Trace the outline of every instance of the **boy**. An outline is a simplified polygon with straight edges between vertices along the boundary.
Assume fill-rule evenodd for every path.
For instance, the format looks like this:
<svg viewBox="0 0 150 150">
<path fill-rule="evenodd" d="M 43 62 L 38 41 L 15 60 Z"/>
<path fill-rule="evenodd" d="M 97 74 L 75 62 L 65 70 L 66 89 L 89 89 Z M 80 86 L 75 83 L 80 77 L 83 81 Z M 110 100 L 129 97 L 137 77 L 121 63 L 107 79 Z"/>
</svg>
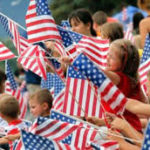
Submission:
<svg viewBox="0 0 150 150">
<path fill-rule="evenodd" d="M 7 135 L 11 135 L 19 133 L 19 129 L 27 129 L 27 127 L 26 123 L 19 119 L 18 117 L 20 112 L 19 105 L 18 101 L 12 96 L 11 96 L 7 94 L 2 94 L 0 97 L 0 114 L 1 118 L 7 122 L 8 123 L 8 127 L 6 129 L 7 131 Z M 7 139 L 6 140 L 5 136 L 1 138 L 0 139 L 0 144 L 5 144 L 9 143 L 10 149 L 13 149 L 13 143 Z"/>
<path fill-rule="evenodd" d="M 35 117 L 41 116 L 44 117 L 49 117 L 51 108 L 52 108 L 52 105 L 53 99 L 49 91 L 49 90 L 46 89 L 42 89 L 35 92 L 35 93 L 30 96 L 29 101 L 29 105 L 31 114 Z M 13 141 L 20 138 L 20 133 L 17 133 L 13 135 L 14 136 L 10 135 L 7 136 L 4 138 L 10 141 Z"/>
<path fill-rule="evenodd" d="M 42 90 L 37 91 L 33 94 L 30 96 L 29 101 L 29 105 L 31 114 L 35 117 L 42 116 L 42 117 L 46 117 L 50 115 L 50 111 L 52 107 L 53 98 L 52 97 L 49 91 L 50 90 L 44 89 L 40 89 Z"/>
</svg>

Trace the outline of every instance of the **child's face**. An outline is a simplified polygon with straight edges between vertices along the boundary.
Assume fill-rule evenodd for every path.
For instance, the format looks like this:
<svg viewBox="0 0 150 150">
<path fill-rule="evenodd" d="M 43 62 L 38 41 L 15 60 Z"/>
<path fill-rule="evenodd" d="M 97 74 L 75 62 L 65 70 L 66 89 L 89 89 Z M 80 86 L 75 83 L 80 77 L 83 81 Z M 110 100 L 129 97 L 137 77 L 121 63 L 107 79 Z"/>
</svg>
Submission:
<svg viewBox="0 0 150 150">
<path fill-rule="evenodd" d="M 120 71 L 121 71 L 122 63 L 120 57 L 120 53 L 118 52 L 120 52 L 116 46 L 114 45 L 110 45 L 109 51 L 107 57 L 107 63 L 106 70 L 111 71 L 115 71 L 113 72 Z"/>
<path fill-rule="evenodd" d="M 35 117 L 42 116 L 43 112 L 44 112 L 43 105 L 39 103 L 38 102 L 36 99 L 33 99 L 29 101 L 29 105 L 31 114 Z"/>
<path fill-rule="evenodd" d="M 88 24 L 84 24 L 82 21 L 74 19 L 73 17 L 70 22 L 71 22 L 72 31 L 85 35 L 87 35 L 88 32 L 89 34 L 90 29 L 90 25 Z"/>
</svg>

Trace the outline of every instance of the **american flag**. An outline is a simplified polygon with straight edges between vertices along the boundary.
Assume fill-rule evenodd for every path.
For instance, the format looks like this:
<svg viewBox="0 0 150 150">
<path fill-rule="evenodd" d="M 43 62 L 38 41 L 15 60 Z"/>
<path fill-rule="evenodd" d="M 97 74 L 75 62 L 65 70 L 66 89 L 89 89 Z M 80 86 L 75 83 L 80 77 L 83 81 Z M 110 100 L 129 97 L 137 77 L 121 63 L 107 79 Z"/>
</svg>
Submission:
<svg viewBox="0 0 150 150">
<path fill-rule="evenodd" d="M 129 24 L 126 31 L 124 33 L 124 39 L 126 39 L 130 41 L 134 44 L 135 43 L 134 38 L 132 31 L 132 24 Z"/>
<path fill-rule="evenodd" d="M 70 24 L 68 20 L 62 20 L 60 25 L 64 28 L 66 29 L 70 29 L 71 28 Z"/>
<path fill-rule="evenodd" d="M 49 59 L 50 58 L 46 59 L 47 64 L 52 68 L 63 81 L 65 81 L 65 78 L 63 70 L 62 71 L 61 65 L 55 58 L 51 58 Z M 48 56 L 49 56 L 49 55 L 48 54 Z"/>
<path fill-rule="evenodd" d="M 92 141 L 90 145 L 92 146 L 90 147 L 92 147 L 96 150 L 119 150 L 119 146 L 118 142 L 109 140 L 100 140 L 98 141 Z"/>
<path fill-rule="evenodd" d="M 20 36 L 17 25 L 11 20 L 6 18 L 5 16 L 0 15 L 0 21 L 4 28 L 7 33 L 12 40 L 19 54 L 21 53 L 21 47 L 20 40 Z"/>
<path fill-rule="evenodd" d="M 19 56 L 18 61 L 19 63 L 23 65 L 23 67 L 30 70 L 41 77 L 44 77 L 42 78 L 46 79 L 46 67 L 45 60 L 44 56 L 45 58 L 45 53 L 40 46 L 36 45 L 33 45 L 29 47 Z"/>
<path fill-rule="evenodd" d="M 64 143 L 53 141 L 55 140 L 50 140 L 44 137 L 30 133 L 31 132 L 27 132 L 23 130 L 21 130 L 21 137 L 22 143 L 22 147 L 19 147 L 25 150 L 34 150 L 32 149 L 37 150 L 80 150 L 76 147 L 67 145 L 68 144 L 62 144 Z M 18 150 L 20 149 L 15 149 Z"/>
<path fill-rule="evenodd" d="M 0 61 L 6 60 L 7 59 L 11 59 L 15 57 L 15 55 L 4 45 L 1 41 L 0 44 Z"/>
<path fill-rule="evenodd" d="M 96 66 L 94 64 L 87 56 L 82 53 L 76 58 L 77 59 L 73 62 L 73 66 L 80 72 L 97 87 L 98 87 L 98 92 L 100 93 L 101 97 L 108 106 L 117 114 L 122 114 L 124 110 L 127 100 L 126 98 L 120 91 L 104 73 Z M 91 102 L 91 99 L 90 100 Z"/>
<path fill-rule="evenodd" d="M 49 9 L 47 0 L 30 0 L 30 1 L 26 16 L 26 24 L 28 37 L 29 43 L 36 43 L 41 41 L 50 40 L 61 40 L 61 38 L 58 31 L 54 20 Z"/>
<path fill-rule="evenodd" d="M 54 82 L 53 81 L 54 75 L 53 74 L 48 72 L 47 74 L 47 78 L 45 81 L 42 77 L 41 83 L 41 87 L 42 89 L 45 88 L 49 90 L 54 87 Z"/>
<path fill-rule="evenodd" d="M 78 121 L 80 119 L 75 119 L 75 117 L 69 116 L 60 112 L 59 112 L 55 110 L 51 110 L 51 116 L 49 116 L 53 119 L 59 120 L 61 121 L 70 123 L 75 124 L 81 125 L 84 127 L 82 128 L 76 129 L 78 130 L 73 132 L 73 133 L 63 140 L 62 141 L 62 142 L 67 144 L 76 146 L 80 148 L 81 149 L 85 149 L 88 143 L 89 142 L 94 140 L 97 134 L 97 131 L 93 128 L 86 124 L 84 124 Z"/>
<path fill-rule="evenodd" d="M 140 81 L 142 85 L 147 81 L 147 74 L 150 69 L 150 36 L 149 33 L 146 37 L 144 49 L 140 64 L 139 71 Z"/>
<path fill-rule="evenodd" d="M 6 85 L 10 87 L 6 87 L 6 88 L 5 92 L 12 95 L 18 100 L 20 108 L 20 116 L 18 117 L 23 118 L 24 118 L 26 114 L 27 108 L 27 101 L 25 101 L 22 94 L 20 89 L 17 84 L 15 80 L 9 64 L 10 63 L 6 62 L 6 71 L 7 81 L 5 82 L 9 83 Z"/>
<path fill-rule="evenodd" d="M 63 122 L 59 120 L 49 119 L 51 118 L 45 117 L 38 117 L 37 120 L 36 124 L 35 129 L 33 128 L 34 130 L 30 132 L 37 134 L 41 136 L 45 136 L 44 137 L 58 141 L 62 140 L 69 135 L 74 131 L 78 129 L 78 128 L 82 128 L 82 126 L 78 125 L 71 124 L 67 122 Z"/>
<path fill-rule="evenodd" d="M 76 47 L 75 48 L 75 43 L 69 33 L 68 30 L 61 28 L 63 27 L 57 26 L 58 29 L 63 42 L 63 44 L 65 48 L 65 50 L 67 54 L 68 55 L 73 58 L 75 58 L 78 53 Z"/>
<path fill-rule="evenodd" d="M 150 120 L 149 123 L 147 125 L 147 129 L 145 131 L 144 142 L 143 140 L 142 150 L 149 150 L 150 148 Z"/>
<path fill-rule="evenodd" d="M 64 83 L 57 74 L 55 74 L 53 79 L 54 81 L 54 94 L 53 107 L 54 109 L 62 111 L 64 102 L 64 98 L 65 88 L 65 84 Z"/>
<path fill-rule="evenodd" d="M 68 31 L 70 35 L 73 39 L 76 44 L 77 50 L 80 52 L 84 52 L 95 64 L 104 69 L 106 66 L 106 59 L 108 51 L 109 45 L 109 40 L 104 40 L 91 37 L 90 37 L 83 35 L 70 31 Z"/>
<path fill-rule="evenodd" d="M 28 40 L 21 36 L 20 35 L 18 31 L 17 25 L 11 20 L 4 16 L 0 15 L 0 21 L 9 37 L 11 38 L 15 46 L 18 51 L 19 54 L 21 54 L 26 48 L 30 46 L 30 43 L 29 45 Z"/>
<path fill-rule="evenodd" d="M 88 80 L 86 80 L 86 77 L 76 70 L 75 69 L 73 66 L 70 66 L 68 70 L 66 85 L 65 96 L 64 101 L 63 112 L 64 112 L 71 115 L 84 116 L 96 116 L 101 118 L 102 116 L 102 111 L 101 107 L 100 98 L 98 95 L 98 93 L 97 89 L 90 85 Z"/>
<path fill-rule="evenodd" d="M 57 110 L 60 110 L 61 112 L 63 105 L 64 97 L 64 93 L 65 87 L 64 83 L 59 77 L 57 74 L 47 73 L 47 80 L 42 79 L 41 82 L 41 88 L 45 88 L 49 90 L 50 90 L 51 95 L 53 95 L 53 108 Z"/>
</svg>

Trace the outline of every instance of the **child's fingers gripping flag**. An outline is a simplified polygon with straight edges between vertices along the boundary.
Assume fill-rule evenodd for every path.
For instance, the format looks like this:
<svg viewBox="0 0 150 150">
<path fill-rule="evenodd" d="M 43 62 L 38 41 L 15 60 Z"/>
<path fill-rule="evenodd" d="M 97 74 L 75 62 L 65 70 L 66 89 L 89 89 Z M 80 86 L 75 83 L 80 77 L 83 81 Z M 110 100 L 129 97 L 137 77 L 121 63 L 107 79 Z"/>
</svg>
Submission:
<svg viewBox="0 0 150 150">
<path fill-rule="evenodd" d="M 124 110 L 127 100 L 126 98 L 120 91 L 104 73 L 97 67 L 94 64 L 89 58 L 82 53 L 76 58 L 77 59 L 73 62 L 73 66 L 79 71 L 88 79 L 95 85 L 97 86 L 101 95 L 106 104 L 107 103 L 113 111 L 115 111 L 116 114 L 122 114 Z"/>
</svg>

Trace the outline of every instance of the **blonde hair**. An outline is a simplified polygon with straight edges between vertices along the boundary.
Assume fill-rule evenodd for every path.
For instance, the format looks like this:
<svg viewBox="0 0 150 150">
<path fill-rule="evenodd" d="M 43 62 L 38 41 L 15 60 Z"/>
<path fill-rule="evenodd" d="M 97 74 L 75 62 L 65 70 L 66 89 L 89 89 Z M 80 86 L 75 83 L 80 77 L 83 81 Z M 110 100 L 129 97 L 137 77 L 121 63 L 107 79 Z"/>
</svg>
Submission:
<svg viewBox="0 0 150 150">
<path fill-rule="evenodd" d="M 138 68 L 140 63 L 140 59 L 138 51 L 136 47 L 128 40 L 122 39 L 118 39 L 111 43 L 111 45 L 113 44 L 117 48 L 120 50 L 120 58 L 122 62 L 122 72 L 131 78 L 134 83 L 137 83 L 138 81 Z"/>
<path fill-rule="evenodd" d="M 119 39 L 123 38 L 124 34 L 123 31 L 123 27 L 120 23 L 116 22 L 110 22 L 112 23 L 108 22 L 106 23 L 104 23 L 101 27 L 101 32 L 100 30 L 101 34 L 101 35 L 105 36 L 104 37 L 109 39 L 110 41 L 111 42 L 117 39 Z"/>
<path fill-rule="evenodd" d="M 138 0 L 137 3 L 138 7 L 141 9 L 146 10 L 150 10 L 150 0 Z"/>
<path fill-rule="evenodd" d="M 3 94 L 0 98 L 0 113 L 7 117 L 14 118 L 14 119 L 17 118 L 20 112 L 19 104 L 17 100 L 16 101 L 15 97 L 12 96 L 7 94 Z"/>
<path fill-rule="evenodd" d="M 29 100 L 32 101 L 32 99 L 36 99 L 39 104 L 47 103 L 50 110 L 52 107 L 53 99 L 51 93 L 50 95 L 50 91 L 47 89 L 41 89 L 37 91 L 30 96 Z"/>
</svg>

